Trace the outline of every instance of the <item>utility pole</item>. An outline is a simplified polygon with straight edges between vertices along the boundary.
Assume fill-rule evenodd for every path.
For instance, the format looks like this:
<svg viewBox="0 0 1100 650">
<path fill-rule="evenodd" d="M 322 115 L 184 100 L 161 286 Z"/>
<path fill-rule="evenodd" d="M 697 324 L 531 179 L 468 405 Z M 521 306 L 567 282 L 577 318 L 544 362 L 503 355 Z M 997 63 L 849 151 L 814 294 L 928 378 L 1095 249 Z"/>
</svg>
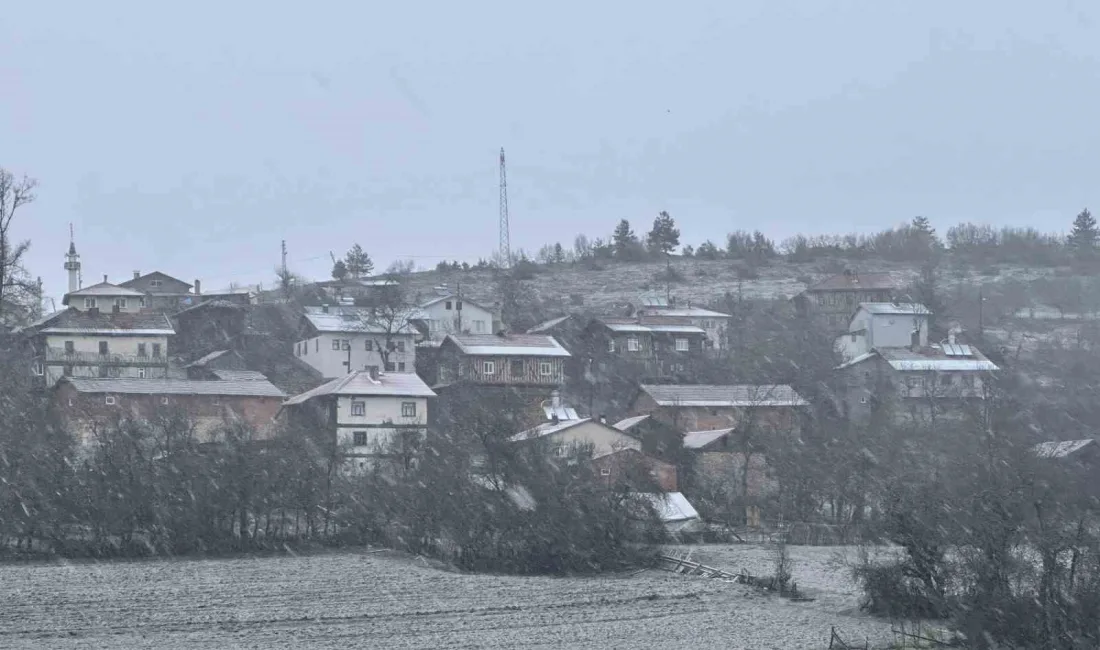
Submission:
<svg viewBox="0 0 1100 650">
<path fill-rule="evenodd" d="M 979 312 L 978 326 L 979 336 L 980 338 L 984 337 L 984 305 L 983 288 L 980 284 L 978 292 Z"/>
<path fill-rule="evenodd" d="M 501 267 L 506 269 L 511 267 L 509 217 L 505 157 L 504 150 L 502 146 L 499 157 L 500 174 L 499 197 L 500 208 L 499 221 L 499 254 Z"/>
<path fill-rule="evenodd" d="M 285 279 L 287 272 L 287 252 L 286 241 L 282 239 L 281 244 L 281 271 Z"/>
<path fill-rule="evenodd" d="M 280 281 L 283 286 L 284 298 L 289 300 L 290 294 L 290 284 L 287 272 L 287 249 L 285 240 L 281 240 L 281 276 Z"/>
</svg>

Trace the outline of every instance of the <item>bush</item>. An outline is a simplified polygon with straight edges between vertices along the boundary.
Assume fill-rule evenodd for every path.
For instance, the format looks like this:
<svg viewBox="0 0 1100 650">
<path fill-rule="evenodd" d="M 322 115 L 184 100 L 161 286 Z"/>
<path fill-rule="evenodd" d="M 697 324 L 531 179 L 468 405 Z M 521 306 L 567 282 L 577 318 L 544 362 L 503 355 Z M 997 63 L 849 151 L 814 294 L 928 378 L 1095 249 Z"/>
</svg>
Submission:
<svg viewBox="0 0 1100 650">
<path fill-rule="evenodd" d="M 886 565 L 873 565 L 866 561 L 854 569 L 854 577 L 863 589 L 864 596 L 860 606 L 862 610 L 875 615 L 898 619 L 941 619 L 947 615 L 946 605 L 942 596 L 936 593 L 929 593 L 924 582 L 912 576 L 912 573 L 904 562 Z"/>
<path fill-rule="evenodd" d="M 653 278 L 655 282 L 662 283 L 681 283 L 685 281 L 685 278 L 682 273 L 673 267 L 668 267 L 655 274 Z"/>
</svg>

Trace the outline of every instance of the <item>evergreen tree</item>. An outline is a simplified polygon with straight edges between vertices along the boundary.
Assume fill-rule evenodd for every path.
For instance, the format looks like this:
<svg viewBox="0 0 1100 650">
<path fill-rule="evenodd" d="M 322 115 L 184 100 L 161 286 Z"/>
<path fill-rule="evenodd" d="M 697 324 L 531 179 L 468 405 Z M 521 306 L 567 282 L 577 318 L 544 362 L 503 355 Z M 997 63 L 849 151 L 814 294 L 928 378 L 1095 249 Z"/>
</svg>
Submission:
<svg viewBox="0 0 1100 650">
<path fill-rule="evenodd" d="M 613 241 L 614 253 L 616 257 L 625 258 L 630 257 L 638 248 L 639 242 L 627 219 L 622 219 L 614 230 L 612 241 Z"/>
<path fill-rule="evenodd" d="M 1094 255 L 1098 238 L 1097 223 L 1087 208 L 1075 217 L 1072 231 L 1068 238 L 1068 245 L 1078 256 L 1087 257 Z"/>
<path fill-rule="evenodd" d="M 665 211 L 663 211 L 655 218 L 652 229 L 648 234 L 647 240 L 651 250 L 669 255 L 679 244 L 680 231 L 676 226 L 674 219 Z"/>
<path fill-rule="evenodd" d="M 331 273 L 333 278 L 337 280 L 344 280 L 348 274 L 348 270 L 344 260 L 336 260 Z"/>
<path fill-rule="evenodd" d="M 347 273 L 354 279 L 359 279 L 372 273 L 374 267 L 373 262 L 369 256 L 357 242 L 347 253 L 344 261 Z"/>
</svg>

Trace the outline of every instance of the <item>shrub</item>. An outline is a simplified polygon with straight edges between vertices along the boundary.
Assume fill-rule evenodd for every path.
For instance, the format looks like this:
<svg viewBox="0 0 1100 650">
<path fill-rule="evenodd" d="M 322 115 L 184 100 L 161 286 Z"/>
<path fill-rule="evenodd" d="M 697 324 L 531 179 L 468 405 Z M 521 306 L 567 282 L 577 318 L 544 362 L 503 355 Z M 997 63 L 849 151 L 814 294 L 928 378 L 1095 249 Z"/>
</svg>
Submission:
<svg viewBox="0 0 1100 650">
<path fill-rule="evenodd" d="M 912 576 L 905 563 L 882 565 L 873 565 L 866 561 L 854 569 L 854 576 L 863 589 L 864 595 L 860 605 L 861 609 L 869 613 L 894 619 L 911 619 L 915 618 L 932 619 L 944 618 L 947 612 L 942 595 L 929 590 L 924 582 Z"/>
<path fill-rule="evenodd" d="M 668 267 L 655 274 L 653 280 L 659 283 L 680 283 L 685 281 L 685 278 L 682 273 L 673 267 Z"/>
</svg>

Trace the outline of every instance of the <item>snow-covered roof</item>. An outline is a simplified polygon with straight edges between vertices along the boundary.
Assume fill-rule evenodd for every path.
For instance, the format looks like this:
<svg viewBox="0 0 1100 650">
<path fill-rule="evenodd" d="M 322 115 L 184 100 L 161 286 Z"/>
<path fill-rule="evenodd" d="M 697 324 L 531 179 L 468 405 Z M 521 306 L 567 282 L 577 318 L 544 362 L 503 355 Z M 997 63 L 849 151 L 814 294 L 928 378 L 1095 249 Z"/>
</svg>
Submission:
<svg viewBox="0 0 1100 650">
<path fill-rule="evenodd" d="M 172 379 L 104 378 L 88 378 L 64 377 L 63 381 L 70 383 L 79 393 L 93 393 L 153 395 L 188 395 L 266 397 L 285 397 L 284 393 L 265 379 L 240 381 Z"/>
<path fill-rule="evenodd" d="M 196 367 L 200 367 L 222 356 L 230 353 L 230 350 L 219 350 L 211 352 L 196 360 L 183 366 L 185 368 Z"/>
<path fill-rule="evenodd" d="M 922 315 L 927 316 L 931 313 L 929 309 L 923 305 L 918 303 L 898 303 L 876 302 L 862 302 L 859 306 L 863 309 L 874 315 Z"/>
<path fill-rule="evenodd" d="M 551 319 L 543 322 L 527 330 L 527 334 L 538 334 L 547 331 L 571 318 L 571 315 L 566 315 L 560 317 Z"/>
<path fill-rule="evenodd" d="M 508 438 L 512 442 L 517 442 L 540 438 L 558 433 L 580 425 L 585 423 L 592 422 L 591 418 L 560 421 L 557 423 L 544 423 L 530 429 L 518 433 Z"/>
<path fill-rule="evenodd" d="M 612 322 L 601 321 L 608 329 L 614 332 L 625 333 L 674 333 L 701 335 L 707 334 L 702 328 L 696 326 L 685 324 L 648 324 L 634 323 Z"/>
<path fill-rule="evenodd" d="M 208 371 L 220 380 L 229 381 L 266 381 L 267 379 L 263 373 L 252 370 L 215 369 Z"/>
<path fill-rule="evenodd" d="M 683 447 L 690 449 L 700 449 L 721 438 L 727 436 L 735 430 L 732 428 L 715 430 L 690 432 L 684 434 L 683 439 Z"/>
<path fill-rule="evenodd" d="M 651 416 L 647 415 L 642 415 L 626 418 L 614 424 L 613 427 L 622 431 L 628 431 L 635 426 L 649 418 Z"/>
<path fill-rule="evenodd" d="M 292 397 L 285 402 L 286 405 L 297 405 L 317 397 L 334 395 L 339 396 L 384 396 L 407 397 L 434 397 L 435 393 L 414 373 L 392 373 L 380 374 L 377 380 L 372 378 L 368 371 L 357 371 L 325 383 L 313 389 Z"/>
<path fill-rule="evenodd" d="M 328 307 L 306 307 L 303 314 L 312 327 L 323 333 L 364 333 L 387 334 L 387 326 L 371 318 L 370 309 L 344 306 L 330 306 Z M 410 335 L 414 333 L 414 329 L 407 321 L 403 323 L 394 323 L 394 335 Z"/>
<path fill-rule="evenodd" d="M 640 389 L 647 394 L 660 406 L 701 407 L 743 407 L 808 406 L 808 402 L 788 385 L 684 385 L 641 385 Z"/>
<path fill-rule="evenodd" d="M 698 519 L 700 515 L 681 492 L 669 492 L 667 493 L 636 493 L 641 497 L 651 502 L 664 523 L 670 523 Z"/>
<path fill-rule="evenodd" d="M 47 334 L 84 335 L 129 335 L 170 336 L 175 334 L 173 327 L 165 314 L 158 312 L 101 312 L 82 311 L 71 307 L 66 310 L 54 314 L 45 322 L 41 332 Z"/>
<path fill-rule="evenodd" d="M 873 350 L 859 355 L 839 365 L 834 369 L 838 370 L 853 366 L 879 355 Z"/>
<path fill-rule="evenodd" d="M 1096 442 L 1094 439 L 1082 439 L 1084 440 L 1064 441 L 1053 441 L 1041 443 L 1034 446 L 1032 450 L 1036 455 L 1042 458 L 1065 458 Z"/>
<path fill-rule="evenodd" d="M 63 303 L 68 304 L 69 297 L 141 297 L 145 295 L 142 292 L 112 284 L 105 282 L 101 282 L 66 294 L 63 299 Z"/>
<path fill-rule="evenodd" d="M 647 306 L 642 309 L 650 314 L 673 317 L 704 318 L 727 319 L 732 317 L 731 315 L 707 309 L 695 307 L 671 307 Z"/>
<path fill-rule="evenodd" d="M 478 335 L 452 335 L 447 336 L 464 354 L 475 356 L 531 356 L 554 357 L 570 357 L 570 353 L 551 336 L 538 334 Z"/>
<path fill-rule="evenodd" d="M 972 350 L 974 356 L 968 357 L 949 356 L 938 346 L 931 346 L 917 351 L 906 348 L 884 348 L 875 350 L 893 369 L 904 372 L 917 371 L 952 372 L 979 371 L 996 371 L 1000 369 L 976 350 Z"/>
</svg>

